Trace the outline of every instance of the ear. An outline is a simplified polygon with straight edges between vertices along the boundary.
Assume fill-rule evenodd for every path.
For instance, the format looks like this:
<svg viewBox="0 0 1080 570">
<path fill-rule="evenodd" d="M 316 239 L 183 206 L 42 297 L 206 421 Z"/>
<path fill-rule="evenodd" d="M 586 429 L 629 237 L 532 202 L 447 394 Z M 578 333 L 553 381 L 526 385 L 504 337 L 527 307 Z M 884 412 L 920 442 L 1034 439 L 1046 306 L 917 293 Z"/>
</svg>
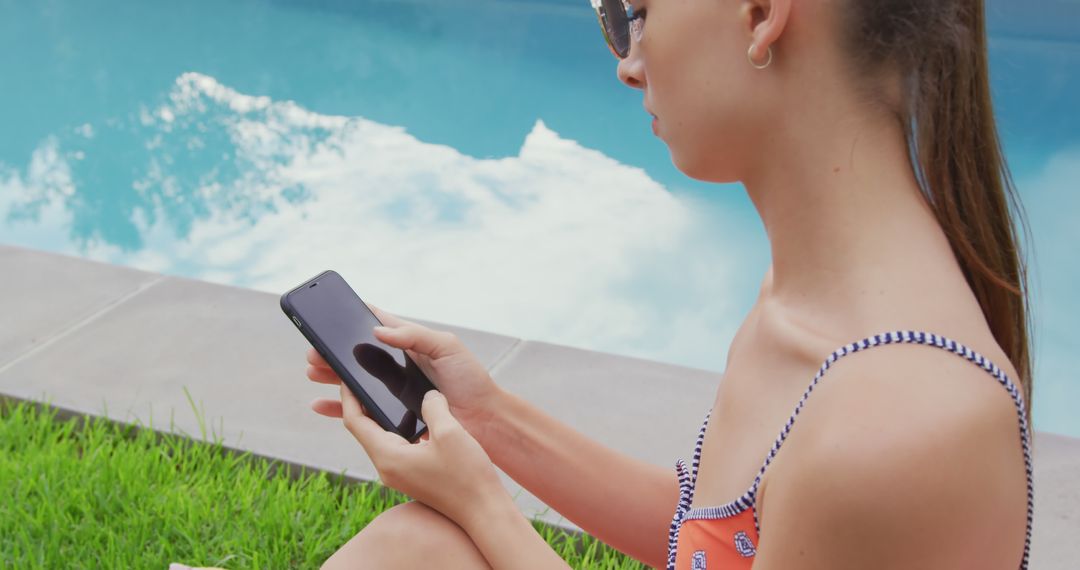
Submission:
<svg viewBox="0 0 1080 570">
<path fill-rule="evenodd" d="M 760 61 L 766 59 L 768 50 L 782 35 L 787 25 L 791 9 L 791 0 L 744 0 L 741 5 L 740 14 L 743 27 L 746 31 L 753 46 L 751 56 L 754 61 Z"/>
</svg>

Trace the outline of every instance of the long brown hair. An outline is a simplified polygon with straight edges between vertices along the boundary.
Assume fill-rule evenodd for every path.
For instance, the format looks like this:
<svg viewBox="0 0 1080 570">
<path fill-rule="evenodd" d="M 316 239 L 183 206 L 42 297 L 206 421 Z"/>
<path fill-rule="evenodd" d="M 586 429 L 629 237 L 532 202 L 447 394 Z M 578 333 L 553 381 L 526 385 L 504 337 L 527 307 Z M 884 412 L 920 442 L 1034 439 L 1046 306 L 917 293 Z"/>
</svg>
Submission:
<svg viewBox="0 0 1080 570">
<path fill-rule="evenodd" d="M 1029 299 L 1026 264 L 1020 246 L 1017 226 L 1027 229 L 1019 199 L 1003 154 L 995 122 L 990 90 L 984 1 L 980 0 L 849 0 L 837 6 L 842 15 L 840 22 L 856 76 L 869 79 L 866 85 L 879 94 L 886 78 L 900 79 L 901 95 L 893 109 L 904 128 L 915 175 L 946 236 L 995 338 L 1017 370 L 1030 417 L 1032 393 L 1032 367 L 1030 343 Z"/>
</svg>

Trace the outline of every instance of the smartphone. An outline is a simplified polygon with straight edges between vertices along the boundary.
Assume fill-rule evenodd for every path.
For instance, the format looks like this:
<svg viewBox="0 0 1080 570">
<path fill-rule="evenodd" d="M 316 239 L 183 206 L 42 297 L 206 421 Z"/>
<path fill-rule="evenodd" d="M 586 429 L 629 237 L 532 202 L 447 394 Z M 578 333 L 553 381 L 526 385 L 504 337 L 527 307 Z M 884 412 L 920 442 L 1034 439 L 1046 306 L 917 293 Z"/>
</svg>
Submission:
<svg viewBox="0 0 1080 570">
<path fill-rule="evenodd" d="M 405 351 L 384 344 L 373 336 L 373 328 L 382 324 L 354 291 L 338 273 L 327 270 L 281 296 L 280 305 L 286 315 L 320 354 L 362 404 L 370 417 L 386 430 L 395 432 L 410 441 L 415 441 L 428 429 L 421 416 L 421 403 L 426 392 L 436 388 Z"/>
</svg>

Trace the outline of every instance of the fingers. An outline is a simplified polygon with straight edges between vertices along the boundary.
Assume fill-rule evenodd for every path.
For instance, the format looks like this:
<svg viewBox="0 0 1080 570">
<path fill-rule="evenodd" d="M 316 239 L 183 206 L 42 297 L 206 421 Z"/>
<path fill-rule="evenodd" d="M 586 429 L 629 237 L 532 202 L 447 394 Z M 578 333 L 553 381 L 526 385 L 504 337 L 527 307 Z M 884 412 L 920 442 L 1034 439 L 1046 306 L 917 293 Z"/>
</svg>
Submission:
<svg viewBox="0 0 1080 570">
<path fill-rule="evenodd" d="M 390 313 L 386 312 L 372 304 L 368 303 L 367 305 L 372 311 L 381 323 L 388 326 L 397 327 L 415 323 L 408 321 Z"/>
<path fill-rule="evenodd" d="M 360 403 L 348 388 L 343 383 L 340 388 L 341 394 L 342 420 L 346 427 L 354 436 L 372 459 L 377 465 L 380 459 L 393 451 L 402 444 L 408 445 L 407 441 L 399 435 L 385 430 L 365 414 Z"/>
<path fill-rule="evenodd" d="M 317 413 L 332 418 L 342 418 L 343 412 L 341 401 L 323 398 L 319 398 L 312 401 L 311 408 Z"/>
<path fill-rule="evenodd" d="M 311 366 L 318 367 L 329 368 L 329 364 L 325 360 L 314 348 L 308 348 L 306 354 L 307 361 Z"/>
<path fill-rule="evenodd" d="M 306 376 L 311 380 L 318 383 L 331 384 L 331 385 L 340 383 L 340 379 L 332 369 L 312 366 L 308 366 L 306 370 Z"/>
<path fill-rule="evenodd" d="M 442 433 L 459 425 L 457 421 L 450 412 L 446 398 L 439 392 L 435 390 L 430 390 L 425 395 L 421 408 L 421 412 L 422 418 L 427 425 L 430 433 L 437 437 Z"/>
<path fill-rule="evenodd" d="M 306 376 L 311 380 L 318 383 L 329 384 L 336 384 L 340 383 L 340 379 L 321 355 L 313 348 L 308 348 L 306 354 L 306 358 L 309 365 L 306 370 Z"/>
<path fill-rule="evenodd" d="M 378 327 L 374 328 L 376 339 L 396 348 L 411 350 L 435 360 L 444 357 L 454 350 L 454 343 L 457 339 L 452 333 L 434 330 L 415 324 L 409 324 L 392 328 L 384 327 Z"/>
</svg>

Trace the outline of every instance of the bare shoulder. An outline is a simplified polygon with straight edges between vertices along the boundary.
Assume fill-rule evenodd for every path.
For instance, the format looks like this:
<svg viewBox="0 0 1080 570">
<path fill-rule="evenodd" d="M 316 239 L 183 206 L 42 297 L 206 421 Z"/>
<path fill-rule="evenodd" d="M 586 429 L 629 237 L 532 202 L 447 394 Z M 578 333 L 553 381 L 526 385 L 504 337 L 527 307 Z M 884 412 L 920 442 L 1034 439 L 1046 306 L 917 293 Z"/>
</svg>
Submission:
<svg viewBox="0 0 1080 570">
<path fill-rule="evenodd" d="M 1026 481 L 1017 410 L 1011 395 L 990 374 L 962 358 L 931 346 L 900 345 L 877 348 L 839 360 L 816 387 L 767 475 L 760 497 L 762 535 L 757 568 L 1017 568 L 1022 552 L 1026 522 Z"/>
</svg>

